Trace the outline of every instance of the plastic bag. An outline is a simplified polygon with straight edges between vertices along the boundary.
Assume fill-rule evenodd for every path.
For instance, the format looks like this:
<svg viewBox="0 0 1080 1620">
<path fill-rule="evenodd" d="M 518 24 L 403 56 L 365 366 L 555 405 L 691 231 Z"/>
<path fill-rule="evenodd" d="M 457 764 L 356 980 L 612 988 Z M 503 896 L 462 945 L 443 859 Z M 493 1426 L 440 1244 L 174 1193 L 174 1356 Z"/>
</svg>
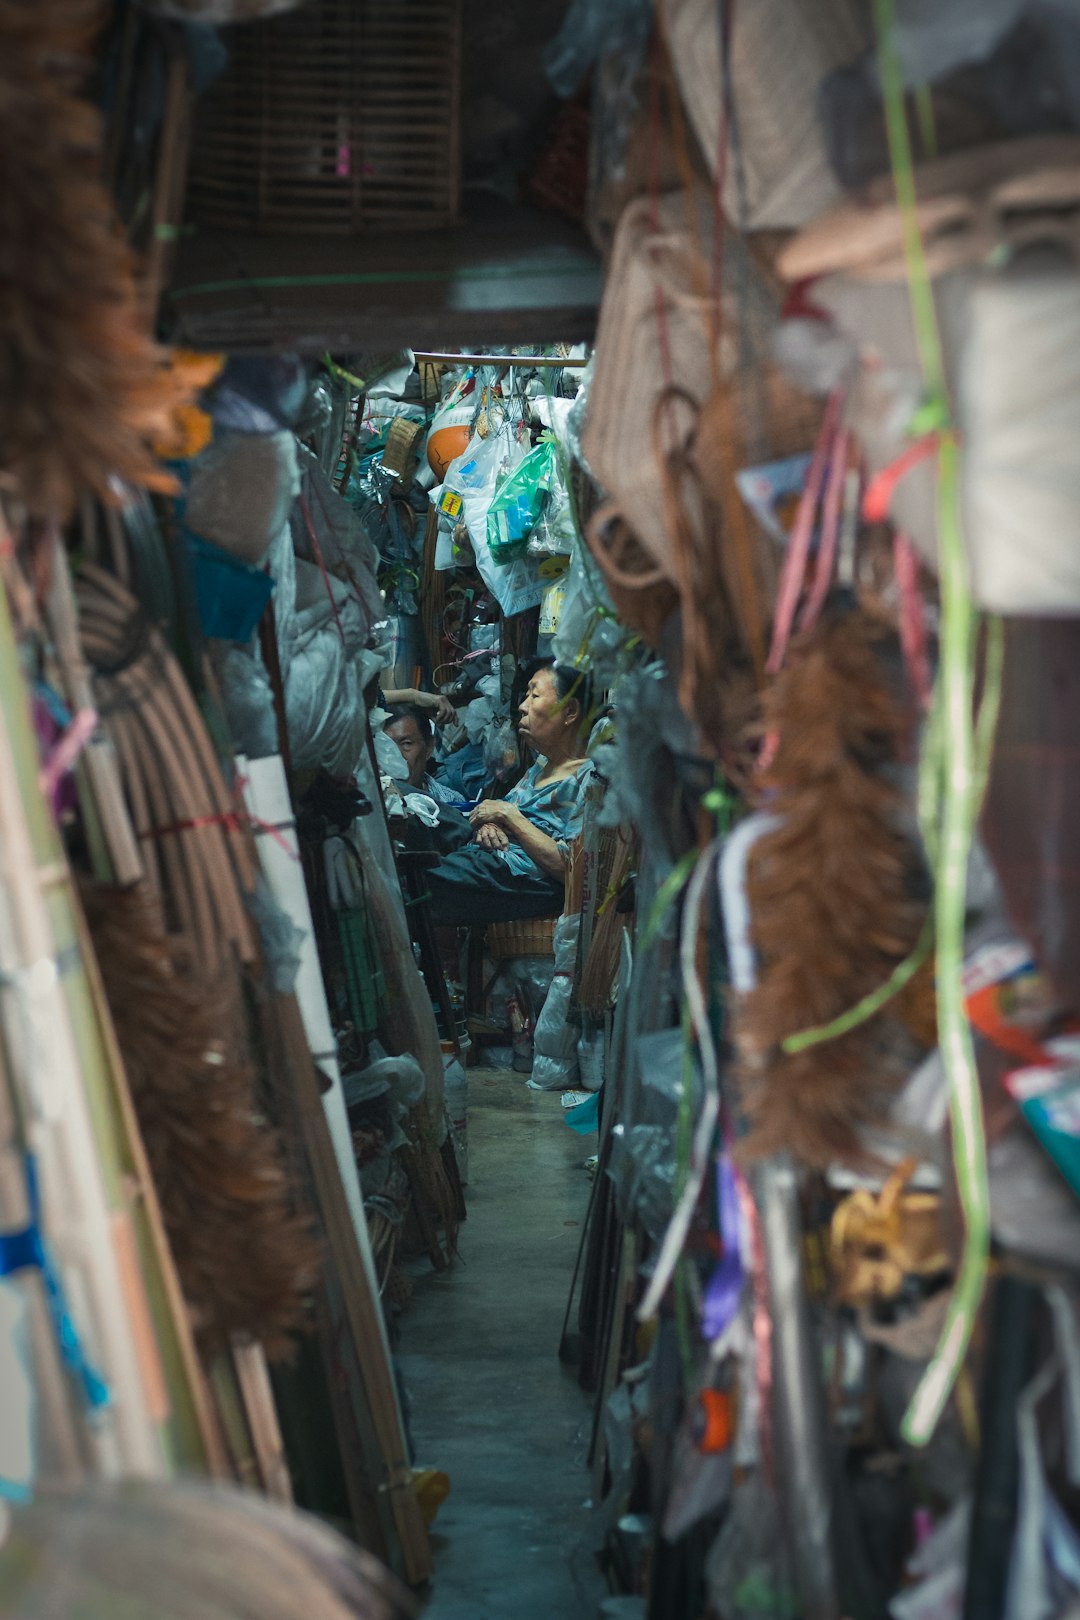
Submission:
<svg viewBox="0 0 1080 1620">
<path fill-rule="evenodd" d="M 500 778 L 518 762 L 518 741 L 512 722 L 506 717 L 494 724 L 489 731 L 484 741 L 483 759 L 485 770 L 489 777 Z"/>
<path fill-rule="evenodd" d="M 494 561 L 501 566 L 522 553 L 557 482 L 558 453 L 554 438 L 544 438 L 499 486 L 488 511 L 486 530 L 489 550 Z"/>
<path fill-rule="evenodd" d="M 466 527 L 475 547 L 478 534 L 486 541 L 487 516 L 500 479 L 515 468 L 523 454 L 513 431 L 505 424 L 500 430 L 483 438 L 475 435 L 463 453 L 450 463 L 442 486 L 431 495 L 439 515 L 440 538 L 451 535 L 460 523 Z M 456 560 L 443 544 L 437 551 L 436 568 L 455 567 Z"/>
<path fill-rule="evenodd" d="M 613 51 L 626 50 L 642 54 L 648 39 L 653 10 L 648 0 L 574 0 L 566 15 L 559 32 L 546 51 L 544 65 L 549 80 L 557 95 L 564 98 L 573 96 L 598 58 Z"/>
<path fill-rule="evenodd" d="M 275 536 L 283 529 L 301 486 L 295 437 L 288 431 L 258 434 L 219 429 L 210 445 L 190 465 L 190 480 L 183 512 L 185 524 L 193 533 L 252 565 L 261 564 Z"/>
<path fill-rule="evenodd" d="M 553 941 L 555 960 L 552 982 L 535 1027 L 532 1079 L 536 1088 L 554 1091 L 572 1090 L 577 1084 L 579 1029 L 568 1019 L 580 926 L 580 915 L 561 916 L 555 926 Z"/>
<path fill-rule="evenodd" d="M 706 1563 L 706 1577 L 711 1609 L 721 1620 L 761 1620 L 762 1616 L 795 1617 L 802 1611 L 787 1555 L 787 1542 L 776 1496 L 759 1472 L 753 1472 L 736 1486 L 729 1512 Z"/>
</svg>

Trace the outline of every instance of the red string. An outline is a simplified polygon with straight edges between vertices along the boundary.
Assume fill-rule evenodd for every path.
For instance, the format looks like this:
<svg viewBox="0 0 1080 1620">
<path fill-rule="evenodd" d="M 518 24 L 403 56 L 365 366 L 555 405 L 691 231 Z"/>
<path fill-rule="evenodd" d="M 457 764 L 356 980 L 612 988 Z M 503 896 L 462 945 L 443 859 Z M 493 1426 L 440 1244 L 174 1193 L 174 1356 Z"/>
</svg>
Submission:
<svg viewBox="0 0 1080 1620">
<path fill-rule="evenodd" d="M 900 455 L 870 479 L 863 497 L 863 517 L 868 522 L 879 522 L 884 520 L 889 512 L 896 487 L 904 476 L 922 462 L 937 454 L 942 435 L 936 431 L 922 436 Z"/>
<path fill-rule="evenodd" d="M 179 821 L 165 826 L 147 829 L 139 833 L 139 839 L 159 839 L 181 833 L 215 826 L 237 832 L 247 829 L 270 836 L 291 859 L 299 861 L 299 853 L 292 848 L 279 827 L 252 815 L 238 802 L 238 807 L 229 811 L 210 814 Z M 247 777 L 238 777 L 233 788 L 234 796 L 241 802 L 243 789 L 247 784 Z"/>
<path fill-rule="evenodd" d="M 931 680 L 927 647 L 927 635 L 922 597 L 918 587 L 918 564 L 912 544 L 905 534 L 897 532 L 894 538 L 894 569 L 899 595 L 899 628 L 904 662 L 921 708 L 927 712 L 931 701 Z"/>
<path fill-rule="evenodd" d="M 796 609 L 806 573 L 815 518 L 831 450 L 838 428 L 842 395 L 836 389 L 829 397 L 792 533 L 781 578 L 769 657 L 766 664 L 767 673 L 775 675 L 781 667 L 793 626 Z"/>
<path fill-rule="evenodd" d="M 812 588 L 804 604 L 798 626 L 800 633 L 809 631 L 817 621 L 825 601 L 833 576 L 838 548 L 842 500 L 846 478 L 850 433 L 841 427 L 836 436 L 828 474 L 815 572 Z"/>
</svg>

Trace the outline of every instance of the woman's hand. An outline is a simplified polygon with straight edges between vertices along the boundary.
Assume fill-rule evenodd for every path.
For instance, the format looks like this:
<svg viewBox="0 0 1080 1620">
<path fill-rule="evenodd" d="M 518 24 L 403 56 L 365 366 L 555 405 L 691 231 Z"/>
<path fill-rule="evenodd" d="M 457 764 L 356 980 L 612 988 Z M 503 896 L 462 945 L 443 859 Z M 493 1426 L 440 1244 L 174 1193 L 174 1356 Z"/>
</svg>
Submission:
<svg viewBox="0 0 1080 1620">
<path fill-rule="evenodd" d="M 492 826 L 502 832 L 508 839 L 516 841 L 519 827 L 525 819 L 517 806 L 500 800 L 485 800 L 471 813 L 470 820 L 474 828 L 479 829 Z"/>
<path fill-rule="evenodd" d="M 477 846 L 485 850 L 496 851 L 508 848 L 511 841 L 504 830 L 492 823 L 479 825 L 476 831 L 474 840 Z"/>
</svg>

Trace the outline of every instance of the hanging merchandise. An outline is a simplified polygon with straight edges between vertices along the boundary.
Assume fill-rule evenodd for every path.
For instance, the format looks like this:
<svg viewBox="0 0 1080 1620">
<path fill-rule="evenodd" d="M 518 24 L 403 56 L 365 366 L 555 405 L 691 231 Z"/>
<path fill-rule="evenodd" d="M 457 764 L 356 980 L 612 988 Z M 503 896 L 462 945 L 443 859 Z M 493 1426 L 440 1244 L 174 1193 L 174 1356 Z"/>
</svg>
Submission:
<svg viewBox="0 0 1080 1620">
<path fill-rule="evenodd" d="M 291 509 L 301 487 L 296 440 L 291 432 L 251 433 L 218 428 L 211 444 L 189 465 L 186 492 L 178 510 L 188 529 L 203 540 L 210 541 L 249 565 L 261 564 L 271 543 L 288 520 Z"/>
<path fill-rule="evenodd" d="M 429 464 L 438 482 L 444 481 L 452 463 L 467 451 L 471 439 L 476 412 L 475 377 L 470 370 L 457 384 L 448 396 L 435 411 L 426 441 L 426 453 Z"/>
<path fill-rule="evenodd" d="M 557 635 L 567 594 L 568 567 L 562 559 L 550 559 L 545 563 L 541 564 L 539 570 L 541 578 L 545 581 L 544 594 L 541 603 L 538 635 L 543 638 L 552 638 Z"/>
<path fill-rule="evenodd" d="M 853 0 L 836 0 L 792 13 L 781 0 L 768 0 L 749 8 L 730 3 L 718 10 L 702 0 L 665 0 L 664 32 L 676 76 L 702 156 L 722 186 L 723 208 L 729 220 L 742 230 L 788 229 L 802 225 L 833 203 L 840 191 L 829 162 L 818 111 L 817 88 L 828 71 L 855 59 L 869 44 L 865 20 Z M 737 119 L 729 135 L 724 127 L 724 92 L 733 100 Z"/>
<path fill-rule="evenodd" d="M 825 1167 L 835 1158 L 859 1157 L 858 1125 L 880 1114 L 886 1097 L 936 1037 L 926 943 L 926 880 L 921 854 L 902 824 L 903 798 L 887 771 L 900 760 L 913 721 L 890 688 L 880 636 L 864 616 L 841 607 L 833 609 L 797 648 L 766 699 L 765 724 L 776 739 L 773 755 L 759 782 L 774 826 L 752 848 L 747 880 L 751 937 L 759 962 L 756 986 L 742 1002 L 737 1021 L 743 1100 L 752 1131 L 743 1151 L 758 1153 L 793 1152 L 804 1162 Z M 922 937 L 921 968 L 905 991 L 871 1018 L 846 1030 L 842 1018 L 866 996 L 886 985 L 897 966 L 912 957 Z M 812 1035 L 835 1019 L 841 1020 L 833 1037 L 812 1044 Z"/>
<path fill-rule="evenodd" d="M 456 566 L 452 545 L 445 542 L 459 522 L 466 528 L 479 574 L 507 617 L 539 605 L 544 588 L 533 566 L 521 556 L 502 567 L 494 559 L 488 541 L 488 516 L 498 490 L 525 459 L 519 427 L 508 417 L 485 438 L 474 437 L 464 455 L 451 464 L 441 491 L 434 491 L 440 515 L 440 546 L 435 566 L 444 568 Z"/>
<path fill-rule="evenodd" d="M 550 498 L 558 479 L 558 449 L 553 438 L 545 436 L 541 441 L 499 485 L 488 511 L 486 531 L 490 554 L 495 564 L 504 565 L 522 554 Z"/>
<path fill-rule="evenodd" d="M 81 95 L 96 74 L 94 50 L 99 18 L 63 3 L 9 16 L 0 66 L 0 135 L 6 215 L 5 235 L 14 252 L 5 276 L 0 395 L 0 466 L 5 482 L 35 516 L 57 521 L 70 517 L 82 495 L 115 502 L 115 478 L 137 487 L 170 490 L 175 482 L 149 448 L 154 437 L 175 438 L 175 410 L 190 403 L 198 385 L 153 342 L 140 300 L 133 261 L 101 177 L 102 127 L 96 107 Z"/>
</svg>

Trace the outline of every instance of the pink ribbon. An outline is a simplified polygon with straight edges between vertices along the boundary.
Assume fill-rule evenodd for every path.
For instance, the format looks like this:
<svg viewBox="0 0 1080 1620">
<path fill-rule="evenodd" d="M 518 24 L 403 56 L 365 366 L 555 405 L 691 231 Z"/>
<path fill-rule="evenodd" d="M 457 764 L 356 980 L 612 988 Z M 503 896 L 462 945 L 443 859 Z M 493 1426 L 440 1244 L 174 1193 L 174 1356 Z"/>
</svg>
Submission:
<svg viewBox="0 0 1080 1620">
<path fill-rule="evenodd" d="M 76 714 L 51 751 L 39 771 L 39 786 L 44 796 L 53 803 L 62 780 L 72 769 L 96 730 L 99 717 L 93 708 L 83 708 Z"/>
</svg>

